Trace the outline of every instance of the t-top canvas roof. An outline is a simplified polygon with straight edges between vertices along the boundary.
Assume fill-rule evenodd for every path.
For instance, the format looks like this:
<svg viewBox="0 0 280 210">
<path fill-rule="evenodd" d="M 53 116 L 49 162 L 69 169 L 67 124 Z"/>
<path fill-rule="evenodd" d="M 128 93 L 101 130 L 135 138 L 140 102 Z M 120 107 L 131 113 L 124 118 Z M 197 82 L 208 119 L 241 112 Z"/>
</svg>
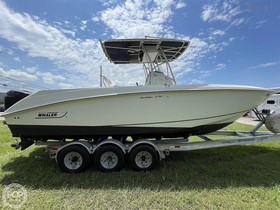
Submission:
<svg viewBox="0 0 280 210">
<path fill-rule="evenodd" d="M 117 64 L 141 63 L 157 61 L 158 62 L 172 61 L 178 58 L 185 51 L 188 46 L 190 42 L 189 41 L 172 39 L 154 38 L 145 38 L 143 39 L 114 39 L 102 42 L 101 43 L 104 52 L 109 60 L 114 63 Z M 149 54 L 149 61 L 147 58 L 146 54 Z"/>
</svg>

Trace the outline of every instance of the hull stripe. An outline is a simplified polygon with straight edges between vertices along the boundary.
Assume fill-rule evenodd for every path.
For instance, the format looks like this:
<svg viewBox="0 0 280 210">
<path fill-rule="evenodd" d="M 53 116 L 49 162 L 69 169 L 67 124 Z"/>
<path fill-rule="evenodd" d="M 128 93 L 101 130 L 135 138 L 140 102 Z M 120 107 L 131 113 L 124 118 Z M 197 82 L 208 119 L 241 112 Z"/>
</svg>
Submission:
<svg viewBox="0 0 280 210">
<path fill-rule="evenodd" d="M 206 125 L 198 126 L 190 128 L 183 128 L 148 127 L 126 127 L 104 126 L 98 126 L 94 127 L 88 126 L 55 126 L 21 125 L 9 125 L 10 130 L 12 131 L 13 137 L 20 137 L 36 139 L 59 139 L 63 138 L 76 139 L 91 138 L 103 136 L 136 136 L 144 138 L 151 138 L 159 136 L 166 137 L 185 137 L 189 135 L 199 135 L 209 133 L 220 129 L 226 126 L 232 122 L 212 125 Z"/>
</svg>

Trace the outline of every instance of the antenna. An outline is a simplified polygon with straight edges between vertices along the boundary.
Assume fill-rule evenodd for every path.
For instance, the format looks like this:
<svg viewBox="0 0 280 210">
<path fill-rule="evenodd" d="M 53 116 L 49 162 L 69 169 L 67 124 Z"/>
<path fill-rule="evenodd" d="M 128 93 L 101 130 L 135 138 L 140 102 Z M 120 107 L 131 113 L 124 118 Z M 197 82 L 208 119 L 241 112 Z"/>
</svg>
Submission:
<svg viewBox="0 0 280 210">
<path fill-rule="evenodd" d="M 102 65 L 100 65 L 100 87 L 102 87 L 103 80 L 102 69 Z"/>
</svg>

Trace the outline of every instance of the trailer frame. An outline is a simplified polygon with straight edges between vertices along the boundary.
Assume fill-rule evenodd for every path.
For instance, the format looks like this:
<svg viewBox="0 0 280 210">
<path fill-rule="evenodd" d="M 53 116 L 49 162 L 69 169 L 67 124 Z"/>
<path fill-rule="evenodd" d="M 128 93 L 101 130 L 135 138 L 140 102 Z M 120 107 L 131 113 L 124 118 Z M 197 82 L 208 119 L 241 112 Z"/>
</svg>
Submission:
<svg viewBox="0 0 280 210">
<path fill-rule="evenodd" d="M 108 172 L 120 170 L 123 167 L 126 159 L 132 169 L 142 171 L 151 170 L 157 166 L 161 160 L 166 158 L 171 152 L 188 151 L 217 148 L 240 145 L 266 142 L 271 141 L 280 140 L 280 134 L 275 134 L 268 131 L 258 131 L 260 127 L 265 124 L 265 118 L 264 118 L 250 131 L 241 131 L 221 130 L 203 135 L 199 135 L 199 141 L 190 141 L 189 138 L 180 138 L 155 140 L 151 139 L 141 139 L 131 142 L 123 142 L 113 139 L 107 139 L 98 143 L 90 142 L 85 140 L 71 141 L 72 142 L 64 141 L 60 142 L 54 141 L 45 142 L 41 141 L 35 142 L 35 145 L 45 146 L 45 150 L 51 158 L 56 160 L 62 170 L 68 172 L 81 172 L 90 164 L 87 156 L 93 157 L 94 162 L 101 171 Z M 64 161 L 69 161 L 71 166 L 72 159 L 67 160 L 59 154 L 65 153 L 65 149 L 70 147 L 74 150 L 70 157 L 80 152 L 88 155 L 82 158 L 80 154 L 77 158 L 84 159 L 87 165 L 77 169 L 77 162 L 73 161 L 73 168 L 69 167 L 65 167 Z M 215 140 L 216 137 L 223 139 Z M 83 162 L 83 159 L 78 161 Z"/>
</svg>

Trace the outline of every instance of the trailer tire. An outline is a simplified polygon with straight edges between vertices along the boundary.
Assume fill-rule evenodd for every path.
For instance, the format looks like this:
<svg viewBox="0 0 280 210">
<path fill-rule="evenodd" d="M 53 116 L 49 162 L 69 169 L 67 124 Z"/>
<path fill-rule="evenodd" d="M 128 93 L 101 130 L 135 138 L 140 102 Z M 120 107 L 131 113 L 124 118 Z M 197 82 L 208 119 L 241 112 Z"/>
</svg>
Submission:
<svg viewBox="0 0 280 210">
<path fill-rule="evenodd" d="M 122 169 L 125 163 L 125 156 L 122 150 L 118 147 L 114 145 L 104 145 L 102 146 L 96 150 L 94 157 L 94 163 L 97 168 L 103 172 L 109 172 L 118 171 Z"/>
<path fill-rule="evenodd" d="M 129 154 L 129 164 L 132 169 L 139 171 L 148 171 L 154 169 L 159 163 L 159 157 L 157 152 L 152 146 L 146 145 L 139 145 L 132 149 L 132 150 Z"/>
<path fill-rule="evenodd" d="M 88 166 L 90 162 L 90 156 L 87 150 L 80 146 L 76 146 L 72 145 L 72 146 L 67 147 L 59 151 L 57 158 L 58 165 L 61 170 L 65 172 L 72 173 L 76 173 L 83 172 Z"/>
</svg>

